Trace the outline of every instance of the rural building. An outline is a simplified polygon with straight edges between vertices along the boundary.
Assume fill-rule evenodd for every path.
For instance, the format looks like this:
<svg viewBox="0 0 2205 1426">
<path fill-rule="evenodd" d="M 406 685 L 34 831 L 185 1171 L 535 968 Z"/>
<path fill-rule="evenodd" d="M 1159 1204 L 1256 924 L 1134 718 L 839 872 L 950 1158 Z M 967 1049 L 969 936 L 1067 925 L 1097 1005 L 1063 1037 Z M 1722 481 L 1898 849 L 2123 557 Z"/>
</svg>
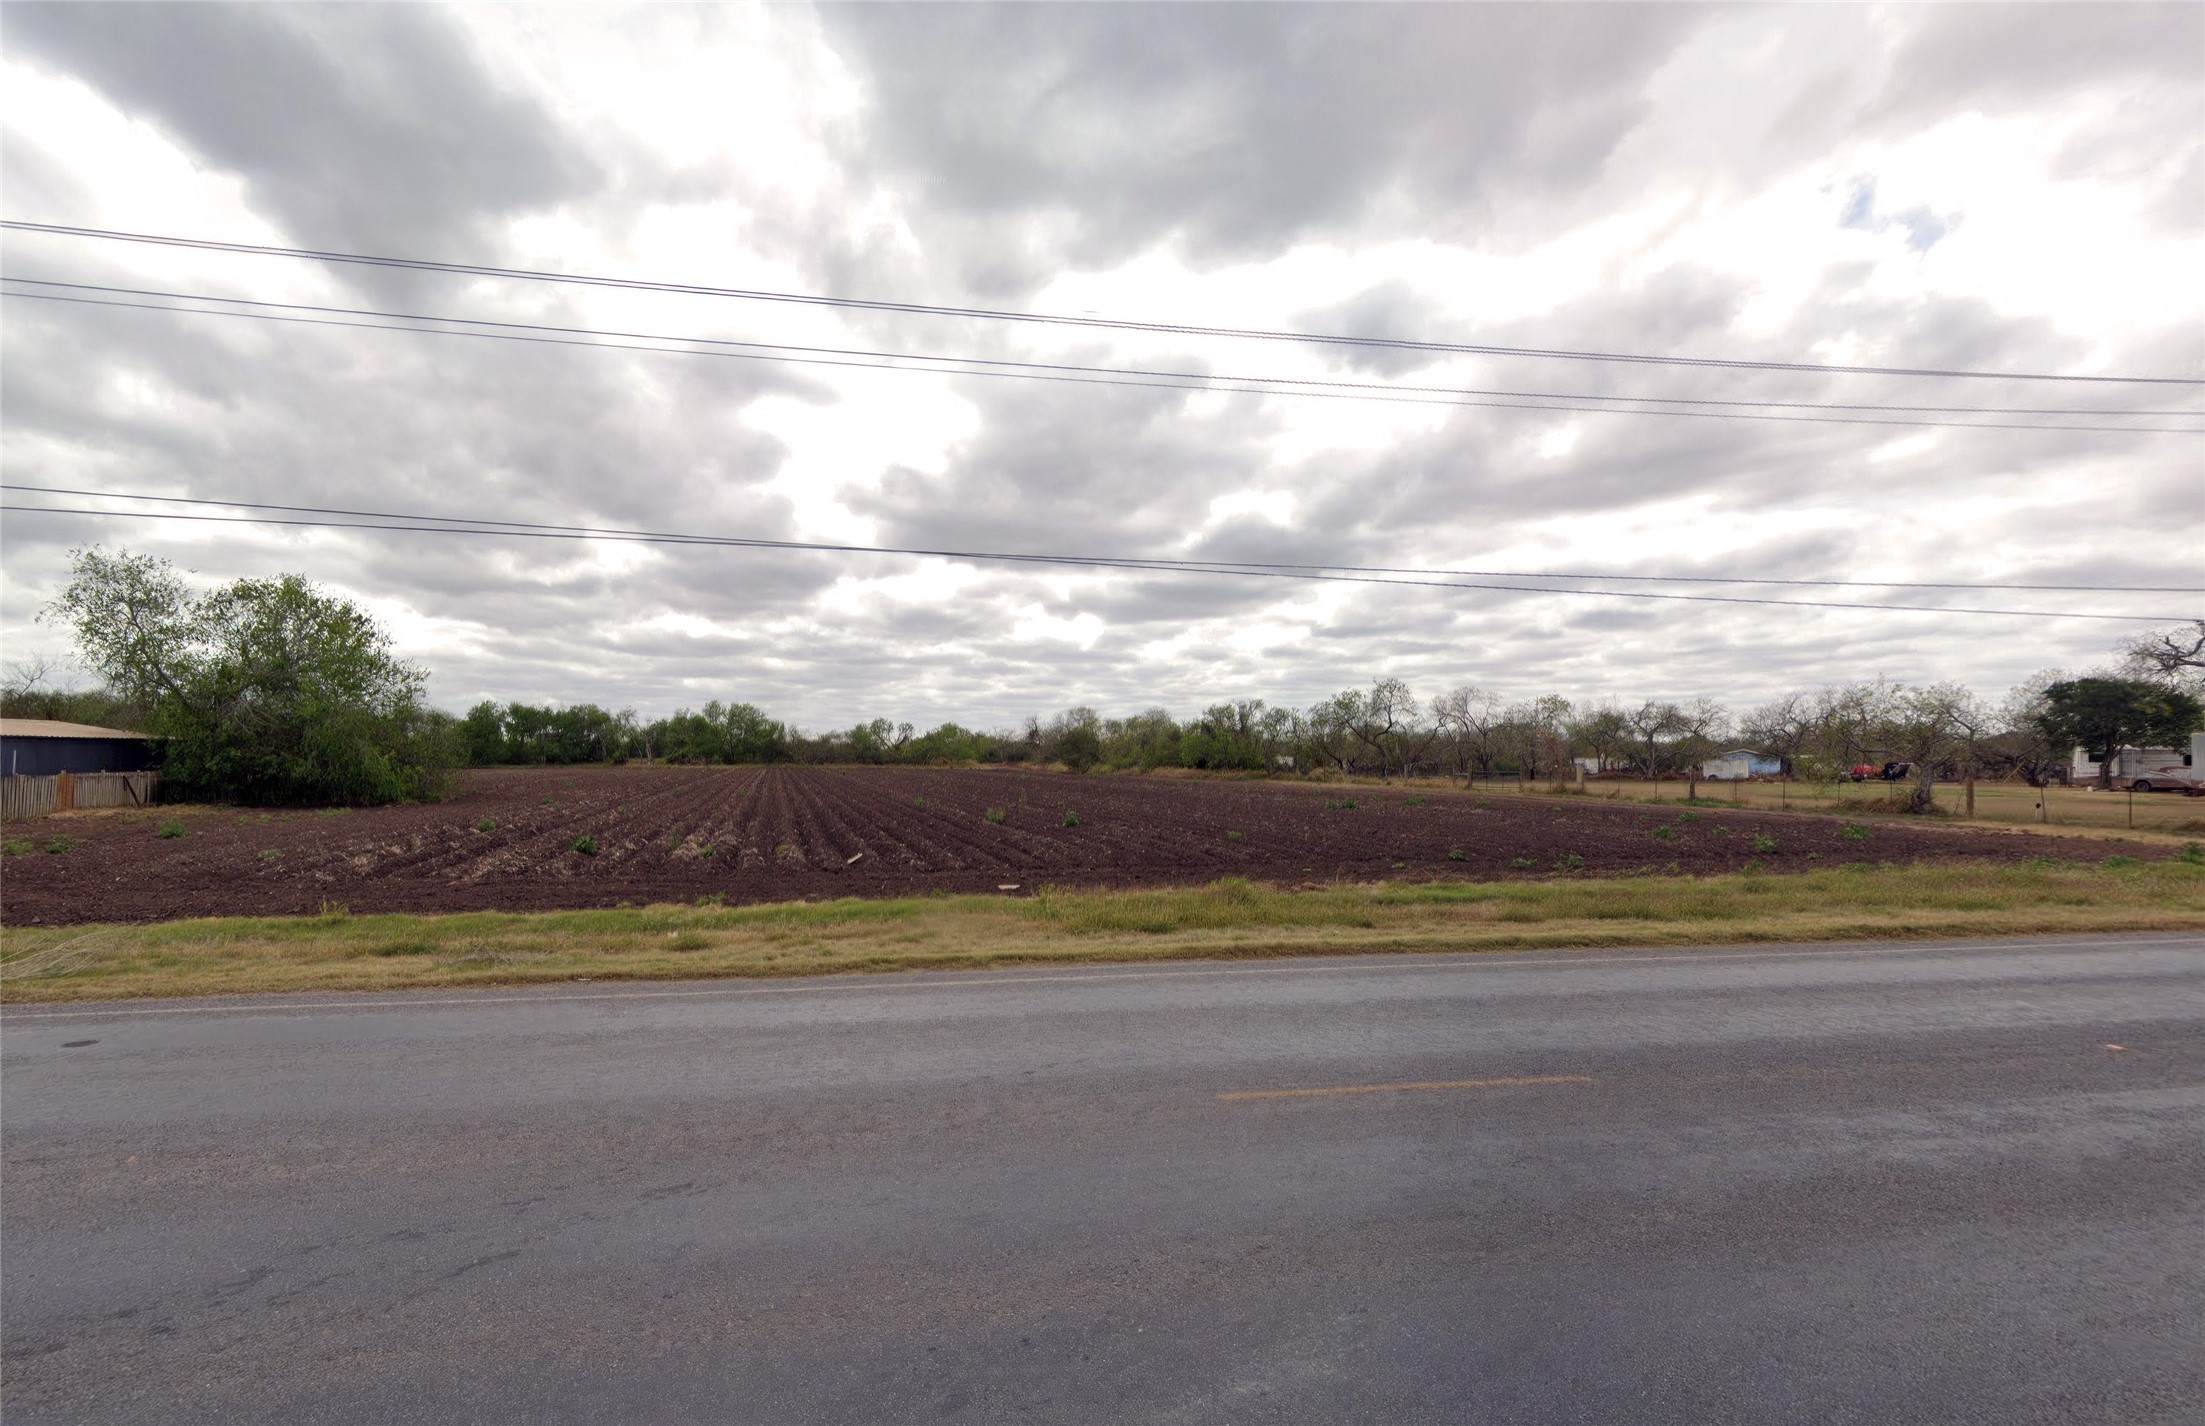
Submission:
<svg viewBox="0 0 2205 1426">
<path fill-rule="evenodd" d="M 1702 775 L 1709 780 L 1742 780 L 1763 776 L 1779 776 L 1783 770 L 1781 760 L 1749 749 L 1738 749 L 1711 756 L 1702 763 Z"/>
<path fill-rule="evenodd" d="M 152 743 L 144 734 L 89 725 L 41 719 L 0 718 L 0 773 L 9 776 L 48 776 L 63 772 L 75 774 L 140 771 L 154 767 L 159 759 Z"/>
</svg>

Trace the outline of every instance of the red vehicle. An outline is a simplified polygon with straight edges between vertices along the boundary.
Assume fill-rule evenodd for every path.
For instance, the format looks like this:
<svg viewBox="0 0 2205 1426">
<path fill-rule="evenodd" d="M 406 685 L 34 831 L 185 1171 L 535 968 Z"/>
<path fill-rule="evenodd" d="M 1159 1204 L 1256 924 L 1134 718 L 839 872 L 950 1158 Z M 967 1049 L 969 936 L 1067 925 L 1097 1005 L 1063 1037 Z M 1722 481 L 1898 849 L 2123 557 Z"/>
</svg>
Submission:
<svg viewBox="0 0 2205 1426">
<path fill-rule="evenodd" d="M 1880 765 L 1869 763 L 1854 765 L 1846 775 L 1846 780 L 1857 782 L 1876 780 L 1895 782 L 1904 780 L 1912 774 L 1912 763 L 1898 761 L 1889 761 Z"/>
</svg>

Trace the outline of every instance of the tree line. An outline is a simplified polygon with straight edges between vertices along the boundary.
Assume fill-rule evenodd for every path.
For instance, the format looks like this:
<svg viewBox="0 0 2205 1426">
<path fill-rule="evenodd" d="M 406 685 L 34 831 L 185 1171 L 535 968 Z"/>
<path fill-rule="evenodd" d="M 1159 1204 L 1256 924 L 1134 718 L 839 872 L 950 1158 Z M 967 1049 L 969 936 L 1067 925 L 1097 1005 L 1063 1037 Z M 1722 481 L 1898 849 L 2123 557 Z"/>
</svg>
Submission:
<svg viewBox="0 0 2205 1426">
<path fill-rule="evenodd" d="M 393 655 L 388 637 L 365 611 L 292 575 L 196 591 L 166 561 L 80 549 L 64 592 L 40 615 L 69 625 L 82 663 L 102 678 L 97 690 L 52 689 L 44 665 L 16 666 L 0 692 L 0 713 L 140 729 L 163 740 L 166 784 L 174 795 L 263 803 L 367 803 L 435 797 L 455 767 L 661 761 L 677 763 L 1052 764 L 1076 771 L 1185 769 L 1272 774 L 1326 770 L 1353 775 L 1558 778 L 1585 770 L 1655 778 L 1689 775 L 1716 754 L 1743 748 L 1776 760 L 1783 775 L 1826 780 L 1860 764 L 1906 763 L 1923 807 L 1934 776 L 2015 776 L 2037 785 L 2062 775 L 2077 745 L 2100 754 L 2105 777 L 2120 746 L 2174 745 L 2205 724 L 2205 621 L 2135 640 L 2121 667 L 2076 678 L 2050 671 L 1994 700 L 1958 685 L 1859 680 L 1792 692 L 1736 711 L 1708 699 L 1574 702 L 1557 694 L 1513 700 L 1469 683 L 1426 697 L 1398 678 L 1381 678 L 1296 709 L 1250 698 L 1215 703 L 1186 720 L 1161 707 L 1113 718 L 1084 706 L 992 731 L 945 723 L 926 731 L 882 717 L 810 735 L 747 702 L 714 702 L 645 722 L 630 709 L 483 701 L 458 718 L 426 704 L 424 670 Z"/>
</svg>

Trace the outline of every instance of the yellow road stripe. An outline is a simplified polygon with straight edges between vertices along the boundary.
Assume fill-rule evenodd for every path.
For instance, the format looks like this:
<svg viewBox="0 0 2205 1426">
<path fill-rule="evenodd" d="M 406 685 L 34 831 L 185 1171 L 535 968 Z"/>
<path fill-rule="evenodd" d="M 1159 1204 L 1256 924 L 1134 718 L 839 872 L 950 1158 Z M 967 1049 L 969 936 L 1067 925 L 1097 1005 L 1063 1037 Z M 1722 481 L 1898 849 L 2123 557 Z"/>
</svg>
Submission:
<svg viewBox="0 0 2205 1426">
<path fill-rule="evenodd" d="M 1430 1091 L 1593 1083 L 1592 1077 L 1579 1075 L 1509 1077 L 1441 1081 L 1222 1092 L 1216 1096 L 1220 1101 L 1234 1101 L 1326 1097 L 1410 1091 Z"/>
</svg>

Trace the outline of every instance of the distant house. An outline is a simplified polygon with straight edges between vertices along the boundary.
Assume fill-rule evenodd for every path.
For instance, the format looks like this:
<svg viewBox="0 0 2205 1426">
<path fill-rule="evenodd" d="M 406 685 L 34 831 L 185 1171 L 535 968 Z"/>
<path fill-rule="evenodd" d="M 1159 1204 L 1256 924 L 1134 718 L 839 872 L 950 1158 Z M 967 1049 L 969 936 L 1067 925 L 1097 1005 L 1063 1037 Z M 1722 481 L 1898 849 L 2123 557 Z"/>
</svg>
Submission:
<svg viewBox="0 0 2205 1426">
<path fill-rule="evenodd" d="M 1727 751 L 1709 758 L 1702 763 L 1702 776 L 1709 780 L 1744 780 L 1754 777 L 1779 776 L 1783 770 L 1781 760 L 1749 749 Z"/>
<path fill-rule="evenodd" d="M 75 774 L 139 771 L 155 767 L 159 759 L 153 744 L 143 733 L 44 719 L 0 718 L 0 773 L 9 776 L 49 776 L 64 772 Z"/>
</svg>

